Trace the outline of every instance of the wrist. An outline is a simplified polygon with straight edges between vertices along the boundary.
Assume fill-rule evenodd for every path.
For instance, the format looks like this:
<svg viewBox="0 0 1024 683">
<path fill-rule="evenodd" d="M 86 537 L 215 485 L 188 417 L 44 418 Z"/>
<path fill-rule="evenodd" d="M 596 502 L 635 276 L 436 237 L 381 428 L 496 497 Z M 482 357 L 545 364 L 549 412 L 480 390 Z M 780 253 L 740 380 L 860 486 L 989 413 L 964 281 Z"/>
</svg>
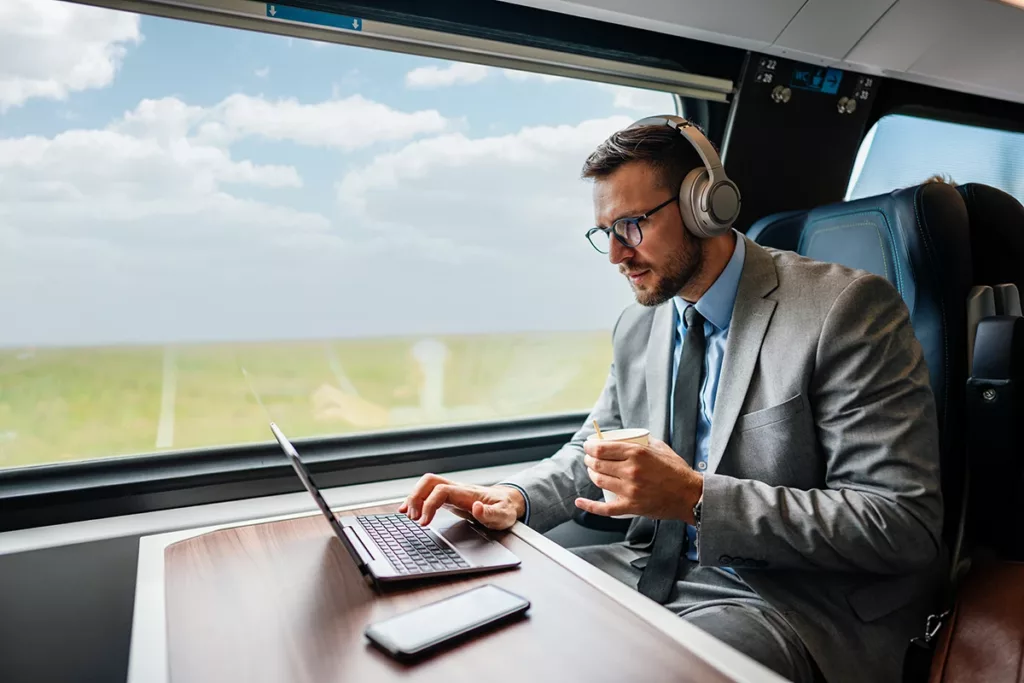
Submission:
<svg viewBox="0 0 1024 683">
<path fill-rule="evenodd" d="M 507 495 L 516 513 L 516 519 L 523 519 L 526 512 L 526 501 L 521 491 L 516 487 L 505 485 L 498 485 L 507 492 Z"/>
<path fill-rule="evenodd" d="M 682 507 L 681 519 L 692 526 L 696 526 L 698 521 L 695 516 L 700 512 L 696 509 L 703 497 L 703 488 L 704 480 L 703 476 L 691 471 L 684 493 L 681 497 Z"/>
</svg>

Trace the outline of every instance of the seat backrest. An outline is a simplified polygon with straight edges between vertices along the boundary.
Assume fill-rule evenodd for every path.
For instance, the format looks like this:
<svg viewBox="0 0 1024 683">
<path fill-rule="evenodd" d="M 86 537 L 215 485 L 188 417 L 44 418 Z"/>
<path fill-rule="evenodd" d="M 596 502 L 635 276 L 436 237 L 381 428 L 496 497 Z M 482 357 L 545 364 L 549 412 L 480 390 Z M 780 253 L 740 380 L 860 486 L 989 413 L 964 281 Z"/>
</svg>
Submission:
<svg viewBox="0 0 1024 683">
<path fill-rule="evenodd" d="M 993 187 L 977 183 L 970 183 L 956 187 L 967 208 L 970 224 L 974 278 L 975 284 L 992 286 L 1007 283 L 1014 283 L 1020 292 L 1024 294 L 1024 206 L 1010 194 Z"/>
<path fill-rule="evenodd" d="M 1024 322 L 1020 315 L 1020 293 L 1024 291 L 1024 206 L 1010 194 L 988 185 L 972 183 L 957 187 L 969 214 L 975 284 L 995 289 L 995 315 L 981 320 L 978 325 L 972 376 L 967 389 L 968 441 L 972 466 L 969 479 L 972 492 L 970 504 L 967 544 L 972 547 L 985 546 L 1003 559 L 1024 561 L 1024 515 L 1017 501 L 1024 485 L 1024 465 L 1021 458 L 1024 434 L 1020 427 L 1024 411 Z M 1005 298 L 1007 286 L 1013 296 Z"/>
<path fill-rule="evenodd" d="M 945 535 L 948 542 L 955 534 L 958 522 L 963 481 L 965 430 L 964 418 L 967 371 L 967 341 L 965 303 L 972 284 L 972 265 L 967 209 L 959 193 L 950 185 L 931 183 L 878 196 L 824 206 L 803 212 L 790 212 L 760 219 L 748 232 L 748 236 L 765 246 L 792 250 L 811 258 L 862 269 L 885 277 L 896 287 L 909 308 L 911 322 L 928 366 L 938 414 L 945 513 Z"/>
</svg>

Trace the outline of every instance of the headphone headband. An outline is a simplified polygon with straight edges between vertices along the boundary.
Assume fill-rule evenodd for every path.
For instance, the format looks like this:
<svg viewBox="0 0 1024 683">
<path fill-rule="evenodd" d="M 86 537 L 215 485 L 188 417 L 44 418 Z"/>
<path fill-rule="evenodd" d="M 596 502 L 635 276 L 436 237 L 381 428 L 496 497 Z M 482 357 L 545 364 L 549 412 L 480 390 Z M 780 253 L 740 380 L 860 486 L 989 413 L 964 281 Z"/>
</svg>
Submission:
<svg viewBox="0 0 1024 683">
<path fill-rule="evenodd" d="M 718 154 L 711 144 L 698 128 L 684 118 L 672 115 L 658 115 L 639 120 L 630 125 L 628 129 L 656 125 L 665 125 L 680 133 L 697 152 L 703 163 L 703 168 L 691 171 L 682 182 L 680 190 L 680 209 L 684 223 L 691 232 L 702 239 L 724 234 L 730 229 L 740 210 L 741 198 L 738 187 L 727 176 Z"/>
</svg>

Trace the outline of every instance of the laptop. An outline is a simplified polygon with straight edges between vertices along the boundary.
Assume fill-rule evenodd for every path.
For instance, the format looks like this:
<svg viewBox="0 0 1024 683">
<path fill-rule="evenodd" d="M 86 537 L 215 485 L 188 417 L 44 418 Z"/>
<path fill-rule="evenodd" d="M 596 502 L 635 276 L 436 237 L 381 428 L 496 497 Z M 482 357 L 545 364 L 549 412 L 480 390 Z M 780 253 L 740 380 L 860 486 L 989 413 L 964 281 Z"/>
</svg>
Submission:
<svg viewBox="0 0 1024 683">
<path fill-rule="evenodd" d="M 271 421 L 270 428 L 302 482 L 342 543 L 362 572 L 376 584 L 439 576 L 460 575 L 519 566 L 520 559 L 499 543 L 489 538 L 471 523 L 443 507 L 439 509 L 430 524 L 424 528 L 401 513 L 353 516 L 349 515 L 336 516 L 329 508 L 294 447 L 277 426 Z"/>
</svg>

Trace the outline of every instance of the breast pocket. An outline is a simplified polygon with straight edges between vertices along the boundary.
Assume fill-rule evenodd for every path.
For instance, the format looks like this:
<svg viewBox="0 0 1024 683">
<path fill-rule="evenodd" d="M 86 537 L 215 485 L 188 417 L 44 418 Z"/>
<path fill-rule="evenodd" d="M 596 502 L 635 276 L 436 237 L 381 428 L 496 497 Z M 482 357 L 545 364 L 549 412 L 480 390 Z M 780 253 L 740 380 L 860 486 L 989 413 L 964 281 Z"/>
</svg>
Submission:
<svg viewBox="0 0 1024 683">
<path fill-rule="evenodd" d="M 805 410 L 803 395 L 798 393 L 797 395 L 779 404 L 760 410 L 740 415 L 737 419 L 735 430 L 741 432 L 746 431 L 789 419 Z"/>
<path fill-rule="evenodd" d="M 822 468 L 819 461 L 812 415 L 803 395 L 799 394 L 779 404 L 739 416 L 728 449 L 731 475 L 765 482 L 774 486 L 791 486 L 801 488 L 811 488 L 819 484 Z"/>
</svg>

